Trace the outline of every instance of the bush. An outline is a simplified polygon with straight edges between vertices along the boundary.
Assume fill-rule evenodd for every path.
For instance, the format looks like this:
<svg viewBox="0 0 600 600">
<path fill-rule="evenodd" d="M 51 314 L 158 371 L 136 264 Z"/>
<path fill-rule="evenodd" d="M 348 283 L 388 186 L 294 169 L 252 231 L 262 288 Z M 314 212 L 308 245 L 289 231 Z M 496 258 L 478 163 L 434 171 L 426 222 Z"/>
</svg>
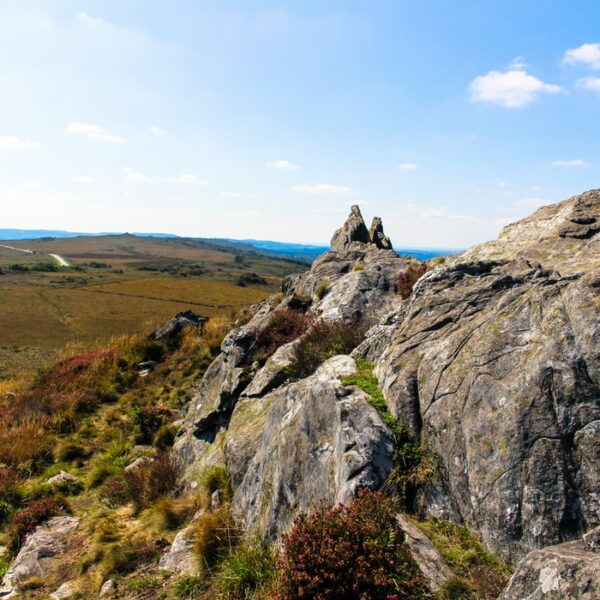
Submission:
<svg viewBox="0 0 600 600">
<path fill-rule="evenodd" d="M 101 567 L 104 577 L 111 575 L 125 575 L 134 571 L 141 565 L 155 562 L 160 557 L 160 546 L 155 542 L 149 542 L 142 541 L 129 540 L 121 542 L 110 544 L 103 547 L 101 551 L 102 556 L 101 561 Z"/>
<path fill-rule="evenodd" d="M 20 414 L 0 413 L 0 462 L 15 467 L 19 467 L 34 470 L 51 458 L 51 440 L 46 430 L 48 420 L 45 416 L 28 413 Z"/>
<path fill-rule="evenodd" d="M 347 507 L 342 505 L 329 509 L 323 505 L 310 516 L 302 515 L 297 519 L 292 530 L 283 540 L 283 555 L 281 561 L 281 588 L 286 599 L 300 599 L 331 600 L 343 598 L 359 598 L 366 600 L 385 598 L 410 599 L 421 597 L 426 591 L 418 568 L 403 544 L 404 534 L 394 518 L 398 508 L 392 500 L 379 493 L 363 489 Z"/>
<path fill-rule="evenodd" d="M 314 293 L 317 299 L 318 300 L 322 300 L 328 292 L 330 287 L 330 283 L 328 279 L 324 279 L 319 282 L 316 288 Z"/>
<path fill-rule="evenodd" d="M 214 511 L 203 513 L 193 526 L 194 550 L 201 573 L 210 573 L 213 568 L 230 553 L 239 541 L 240 533 L 231 518 L 228 506 L 224 506 Z"/>
<path fill-rule="evenodd" d="M 349 354 L 364 338 L 366 327 L 352 322 L 336 321 L 321 321 L 316 322 L 300 340 L 294 348 L 290 369 L 293 375 L 300 378 L 310 375 L 327 359 L 333 356 L 341 354 Z"/>
<path fill-rule="evenodd" d="M 153 445 L 160 450 L 163 451 L 173 446 L 178 429 L 177 425 L 170 424 L 166 424 L 161 426 L 154 436 Z"/>
<path fill-rule="evenodd" d="M 177 458 L 171 453 L 161 453 L 149 462 L 126 472 L 121 476 L 114 477 L 107 482 L 102 496 L 114 504 L 124 503 L 129 501 L 133 503 L 136 511 L 143 509 L 159 498 L 171 492 L 176 486 L 181 475 L 181 465 Z"/>
<path fill-rule="evenodd" d="M 273 580 L 276 573 L 276 556 L 271 546 L 256 536 L 250 540 L 241 544 L 228 556 L 224 559 L 216 576 L 214 586 L 216 592 L 227 598 L 238 598 L 243 599 L 252 597 L 256 591 L 265 587 Z"/>
<path fill-rule="evenodd" d="M 0 523 L 6 519 L 20 502 L 21 498 L 18 488 L 19 476 L 17 470 L 11 467 L 4 467 L 0 466 Z"/>
<path fill-rule="evenodd" d="M 477 597 L 475 588 L 466 580 L 458 577 L 454 577 L 444 582 L 441 586 L 438 592 L 438 597 L 442 600 L 475 600 Z"/>
<path fill-rule="evenodd" d="M 410 264 L 406 269 L 399 274 L 394 283 L 394 290 L 396 294 L 400 294 L 403 299 L 410 297 L 414 285 L 422 275 L 426 273 L 428 269 L 428 265 L 426 263 Z"/>
<path fill-rule="evenodd" d="M 19 548 L 27 535 L 33 532 L 38 525 L 61 512 L 63 508 L 54 498 L 44 498 L 43 499 L 31 501 L 19 512 L 15 513 L 8 527 L 8 532 L 11 549 L 15 551 Z"/>
<path fill-rule="evenodd" d="M 281 346 L 294 340 L 307 330 L 312 320 L 311 316 L 303 312 L 287 308 L 283 308 L 274 311 L 268 320 L 255 334 L 255 340 L 254 347 L 256 354 L 258 360 L 265 360 L 271 356 Z"/>
</svg>

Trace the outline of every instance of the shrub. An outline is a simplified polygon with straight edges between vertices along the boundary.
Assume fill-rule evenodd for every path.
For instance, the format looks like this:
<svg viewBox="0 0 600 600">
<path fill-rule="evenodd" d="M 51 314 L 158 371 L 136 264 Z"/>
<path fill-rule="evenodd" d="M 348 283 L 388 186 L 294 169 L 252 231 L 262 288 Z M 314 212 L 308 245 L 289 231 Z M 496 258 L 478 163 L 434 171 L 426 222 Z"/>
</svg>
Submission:
<svg viewBox="0 0 600 600">
<path fill-rule="evenodd" d="M 51 457 L 51 440 L 46 430 L 48 420 L 45 416 L 26 413 L 21 415 L 5 413 L 0 413 L 0 462 L 11 466 L 27 468 L 33 470 L 37 468 Z"/>
<path fill-rule="evenodd" d="M 169 424 L 163 424 L 159 429 L 154 436 L 153 445 L 160 450 L 164 451 L 173 446 L 178 429 L 177 425 Z"/>
<path fill-rule="evenodd" d="M 202 503 L 199 496 L 184 496 L 177 498 L 162 497 L 158 499 L 150 509 L 146 516 L 155 529 L 164 530 L 175 530 L 188 521 L 202 508 Z"/>
<path fill-rule="evenodd" d="M 216 465 L 206 468 L 203 472 L 199 480 L 200 487 L 210 496 L 217 490 L 221 490 L 223 493 L 226 500 L 230 500 L 232 496 L 232 491 L 229 474 L 226 466 Z"/>
<path fill-rule="evenodd" d="M 294 376 L 301 378 L 312 374 L 326 359 L 339 354 L 349 354 L 364 338 L 366 326 L 344 321 L 321 321 L 315 323 L 294 347 L 290 370 Z"/>
<path fill-rule="evenodd" d="M 347 507 L 342 505 L 329 509 L 322 504 L 311 516 L 303 515 L 298 517 L 291 532 L 284 536 L 280 584 L 285 598 L 325 600 L 344 598 L 360 598 L 366 600 L 385 598 L 404 599 L 413 599 L 425 594 L 425 587 L 417 567 L 403 544 L 404 534 L 395 519 L 397 508 L 393 501 L 379 493 L 363 489 Z"/>
<path fill-rule="evenodd" d="M 318 284 L 316 288 L 314 293 L 318 301 L 319 300 L 323 299 L 329 290 L 330 286 L 330 283 L 328 279 L 322 279 Z"/>
<path fill-rule="evenodd" d="M 159 498 L 171 492 L 177 484 L 181 473 L 181 465 L 177 458 L 172 453 L 161 453 L 149 462 L 126 472 L 121 476 L 114 477 L 107 482 L 102 496 L 114 504 L 124 503 L 129 501 L 133 503 L 136 511 L 143 509 Z"/>
<path fill-rule="evenodd" d="M 256 536 L 246 542 L 241 544 L 228 556 L 224 559 L 216 576 L 214 586 L 216 592 L 227 598 L 238 598 L 243 599 L 252 597 L 256 591 L 265 587 L 274 579 L 276 572 L 276 556 L 271 546 Z"/>
<path fill-rule="evenodd" d="M 476 590 L 471 583 L 460 577 L 455 577 L 445 581 L 440 587 L 438 591 L 438 597 L 442 600 L 473 600 L 477 599 Z"/>
<path fill-rule="evenodd" d="M 204 573 L 211 573 L 212 569 L 231 552 L 238 542 L 240 534 L 230 515 L 228 506 L 224 506 L 214 511 L 203 513 L 193 526 L 194 552 L 197 559 L 200 571 Z"/>
<path fill-rule="evenodd" d="M 231 320 L 222 316 L 218 316 L 210 319 L 204 325 L 202 332 L 202 339 L 208 347 L 212 355 L 217 354 L 220 350 L 221 345 L 225 337 L 230 330 L 232 325 Z"/>
<path fill-rule="evenodd" d="M 414 285 L 421 276 L 427 272 L 428 268 L 426 263 L 410 264 L 406 269 L 399 274 L 394 283 L 394 289 L 395 293 L 400 295 L 404 299 L 410 297 Z"/>
<path fill-rule="evenodd" d="M 282 308 L 274 311 L 268 320 L 255 334 L 255 341 L 254 346 L 258 360 L 265 360 L 271 356 L 281 346 L 294 340 L 307 330 L 312 320 L 311 316 L 303 312 L 286 308 Z"/>
<path fill-rule="evenodd" d="M 31 501 L 21 510 L 14 515 L 8 527 L 8 532 L 11 550 L 16 550 L 20 547 L 26 535 L 32 533 L 39 524 L 62 511 L 63 507 L 53 498 L 44 498 L 37 500 Z"/>
<path fill-rule="evenodd" d="M 18 489 L 19 477 L 17 470 L 11 467 L 4 467 L 0 466 L 0 523 L 8 517 L 19 503 L 21 499 L 20 494 Z"/>
<path fill-rule="evenodd" d="M 142 565 L 154 562 L 160 557 L 160 546 L 155 542 L 148 542 L 136 540 L 127 540 L 122 542 L 110 544 L 102 547 L 101 553 L 102 557 L 100 562 L 103 575 L 106 577 L 110 575 L 125 575 L 132 572 Z"/>
<path fill-rule="evenodd" d="M 132 411 L 134 424 L 136 429 L 135 440 L 137 444 L 148 444 L 152 443 L 153 437 L 163 424 L 168 412 L 164 409 L 154 406 L 134 406 Z"/>
<path fill-rule="evenodd" d="M 59 462 L 68 461 L 66 462 L 77 461 L 87 458 L 89 456 L 89 452 L 85 447 L 80 444 L 65 440 L 57 446 L 54 452 L 55 459 Z"/>
</svg>

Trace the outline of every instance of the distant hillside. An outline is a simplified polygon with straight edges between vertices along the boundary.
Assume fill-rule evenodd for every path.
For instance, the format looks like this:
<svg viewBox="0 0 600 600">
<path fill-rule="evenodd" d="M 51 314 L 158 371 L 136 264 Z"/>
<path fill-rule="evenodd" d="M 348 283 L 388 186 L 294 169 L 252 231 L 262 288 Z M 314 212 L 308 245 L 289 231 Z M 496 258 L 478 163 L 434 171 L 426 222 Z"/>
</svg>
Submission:
<svg viewBox="0 0 600 600">
<path fill-rule="evenodd" d="M 251 239 L 215 238 L 184 238 L 170 233 L 132 233 L 131 235 L 142 237 L 188 239 L 208 243 L 226 248 L 248 251 L 250 247 L 264 254 L 306 263 L 310 263 L 322 253 L 329 250 L 329 246 L 304 244 Z M 0 229 L 0 240 L 30 240 L 48 238 L 54 238 L 58 239 L 80 237 L 94 237 L 116 235 L 124 235 L 120 233 L 94 233 L 72 232 L 60 230 L 40 230 Z M 395 247 L 396 252 L 401 255 L 407 255 L 422 260 L 428 260 L 435 257 L 452 255 L 458 253 L 462 249 L 434 248 L 416 248 Z"/>
</svg>

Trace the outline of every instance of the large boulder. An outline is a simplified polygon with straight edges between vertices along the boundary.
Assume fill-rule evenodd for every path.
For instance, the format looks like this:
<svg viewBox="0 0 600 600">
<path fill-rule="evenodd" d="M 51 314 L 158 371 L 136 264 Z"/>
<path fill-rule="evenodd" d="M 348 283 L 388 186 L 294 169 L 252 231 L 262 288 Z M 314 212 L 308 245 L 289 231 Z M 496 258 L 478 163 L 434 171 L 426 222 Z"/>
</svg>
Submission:
<svg viewBox="0 0 600 600">
<path fill-rule="evenodd" d="M 582 539 L 533 551 L 522 559 L 499 600 L 594 600 L 600 597 L 600 553 Z"/>
<path fill-rule="evenodd" d="M 20 584 L 33 577 L 43 577 L 55 558 L 65 550 L 67 541 L 79 525 L 79 518 L 62 516 L 64 517 L 53 517 L 38 527 L 26 539 L 17 556 L 4 577 L 0 591 L 0 598 L 10 598 L 19 596 Z"/>
<path fill-rule="evenodd" d="M 356 371 L 355 361 L 347 356 L 338 356 L 328 360 L 310 377 L 277 389 L 260 400 L 260 415 L 252 414 L 256 408 L 250 400 L 240 403 L 232 415 L 225 450 L 234 489 L 233 508 L 250 530 L 259 530 L 265 537 L 274 538 L 288 529 L 299 512 L 309 511 L 320 499 L 330 505 L 351 500 L 360 486 L 380 487 L 391 469 L 393 448 L 390 434 L 364 392 L 354 387 L 344 387 L 340 380 Z M 254 436 L 248 431 L 249 425 L 255 432 Z"/>
<path fill-rule="evenodd" d="M 342 227 L 335 232 L 331 241 L 331 247 L 333 251 L 342 252 L 348 250 L 353 242 L 368 244 L 371 240 L 369 233 L 362 216 L 360 209 L 356 204 L 351 207 L 351 212 L 348 218 Z"/>
</svg>

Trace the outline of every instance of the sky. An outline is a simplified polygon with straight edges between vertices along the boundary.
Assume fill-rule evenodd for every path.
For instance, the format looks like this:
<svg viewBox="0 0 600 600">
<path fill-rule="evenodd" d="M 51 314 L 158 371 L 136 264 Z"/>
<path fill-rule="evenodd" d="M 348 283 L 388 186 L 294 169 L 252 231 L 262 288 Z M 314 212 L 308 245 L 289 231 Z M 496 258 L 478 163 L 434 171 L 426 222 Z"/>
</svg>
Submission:
<svg viewBox="0 0 600 600">
<path fill-rule="evenodd" d="M 3 0 L 0 6 L 0 228 L 167 232 L 188 236 L 247 238 L 322 244 L 344 220 L 352 204 L 359 204 L 367 221 L 377 214 L 396 246 L 461 248 L 496 237 L 502 226 L 548 204 L 600 186 L 600 6 L 599 0 L 396 0 L 284 1 L 122 0 Z"/>
</svg>

